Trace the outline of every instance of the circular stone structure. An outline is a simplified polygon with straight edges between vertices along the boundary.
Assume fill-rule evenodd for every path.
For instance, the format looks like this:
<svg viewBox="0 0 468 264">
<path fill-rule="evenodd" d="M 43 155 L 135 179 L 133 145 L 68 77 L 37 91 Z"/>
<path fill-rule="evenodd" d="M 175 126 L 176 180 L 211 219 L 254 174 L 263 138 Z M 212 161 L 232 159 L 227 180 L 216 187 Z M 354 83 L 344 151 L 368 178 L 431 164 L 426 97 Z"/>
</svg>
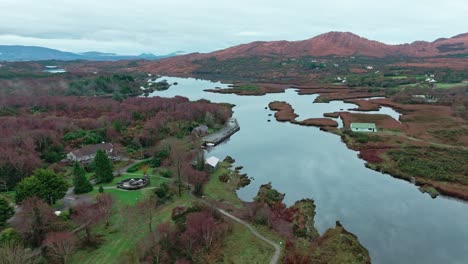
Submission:
<svg viewBox="0 0 468 264">
<path fill-rule="evenodd" d="M 117 188 L 123 189 L 126 190 L 137 190 L 143 188 L 149 184 L 149 179 L 146 175 L 144 178 L 132 178 L 123 180 L 117 183 Z"/>
</svg>

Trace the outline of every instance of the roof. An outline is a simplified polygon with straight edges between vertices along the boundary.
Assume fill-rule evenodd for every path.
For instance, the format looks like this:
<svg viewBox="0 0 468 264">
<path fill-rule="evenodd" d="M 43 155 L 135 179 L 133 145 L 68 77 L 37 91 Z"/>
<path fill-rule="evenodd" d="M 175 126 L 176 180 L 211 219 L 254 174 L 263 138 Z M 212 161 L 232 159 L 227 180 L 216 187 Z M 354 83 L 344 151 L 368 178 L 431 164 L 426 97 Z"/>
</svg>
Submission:
<svg viewBox="0 0 468 264">
<path fill-rule="evenodd" d="M 113 145 L 110 143 L 99 143 L 101 144 L 89 145 L 79 149 L 72 152 L 71 153 L 75 155 L 77 157 L 82 157 L 91 155 L 95 154 L 98 150 L 103 150 L 107 152 L 111 152 L 113 149 Z"/>
<path fill-rule="evenodd" d="M 196 127 L 192 130 L 194 131 L 199 132 L 208 132 L 209 129 L 207 125 L 200 125 Z"/>
<path fill-rule="evenodd" d="M 219 162 L 219 159 L 213 156 L 206 159 L 206 164 L 207 164 L 213 167 L 216 167 Z"/>
<path fill-rule="evenodd" d="M 351 128 L 364 129 L 372 128 L 375 129 L 376 127 L 375 123 L 351 123 Z"/>
</svg>

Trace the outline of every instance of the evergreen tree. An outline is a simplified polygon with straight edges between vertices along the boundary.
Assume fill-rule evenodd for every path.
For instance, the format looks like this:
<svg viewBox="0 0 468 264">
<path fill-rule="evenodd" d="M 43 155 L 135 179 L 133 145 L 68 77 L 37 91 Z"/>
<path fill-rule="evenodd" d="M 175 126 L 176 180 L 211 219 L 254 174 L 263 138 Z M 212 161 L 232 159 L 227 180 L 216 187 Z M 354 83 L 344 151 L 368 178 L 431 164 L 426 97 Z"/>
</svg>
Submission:
<svg viewBox="0 0 468 264">
<path fill-rule="evenodd" d="M 94 160 L 95 164 L 95 170 L 96 178 L 98 183 L 108 183 L 112 181 L 113 180 L 112 165 L 112 164 L 104 150 L 98 150 L 97 152 Z"/>
<path fill-rule="evenodd" d="M 12 208 L 6 200 L 0 197 L 0 228 L 4 227 L 5 224 L 8 219 L 13 216 L 14 212 L 13 208 Z"/>
<path fill-rule="evenodd" d="M 76 194 L 80 194 L 87 193 L 93 190 L 93 186 L 91 184 L 87 179 L 85 174 L 85 170 L 82 168 L 78 162 L 75 162 L 73 166 L 73 173 L 74 179 L 73 177 L 74 193 Z"/>
</svg>

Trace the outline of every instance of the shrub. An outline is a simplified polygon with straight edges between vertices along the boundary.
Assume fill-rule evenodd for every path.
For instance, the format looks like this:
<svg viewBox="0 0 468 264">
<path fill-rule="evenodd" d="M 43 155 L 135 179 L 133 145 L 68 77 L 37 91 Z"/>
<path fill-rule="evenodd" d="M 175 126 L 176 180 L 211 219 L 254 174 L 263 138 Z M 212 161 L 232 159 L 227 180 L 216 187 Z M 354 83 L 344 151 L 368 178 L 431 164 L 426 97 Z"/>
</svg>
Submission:
<svg viewBox="0 0 468 264">
<path fill-rule="evenodd" d="M 172 171 L 168 169 L 162 169 L 164 170 L 160 170 L 159 173 L 162 177 L 167 178 L 171 178 L 172 176 Z"/>
<path fill-rule="evenodd" d="M 220 174 L 219 179 L 220 181 L 226 183 L 228 182 L 230 178 L 229 175 L 225 174 L 221 175 Z"/>
</svg>

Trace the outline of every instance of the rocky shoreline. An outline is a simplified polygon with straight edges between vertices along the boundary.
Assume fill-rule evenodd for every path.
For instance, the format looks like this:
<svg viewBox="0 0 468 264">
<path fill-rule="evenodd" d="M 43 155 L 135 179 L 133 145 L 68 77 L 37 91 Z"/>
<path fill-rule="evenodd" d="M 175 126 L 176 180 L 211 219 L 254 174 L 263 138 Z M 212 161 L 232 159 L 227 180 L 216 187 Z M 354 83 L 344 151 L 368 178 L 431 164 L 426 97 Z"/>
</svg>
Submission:
<svg viewBox="0 0 468 264">
<path fill-rule="evenodd" d="M 437 181 L 422 177 L 416 176 L 411 176 L 405 173 L 401 173 L 396 165 L 389 165 L 388 161 L 380 157 L 388 151 L 400 149 L 406 144 L 417 147 L 426 148 L 432 144 L 421 140 L 409 138 L 405 136 L 404 131 L 413 131 L 406 126 L 387 115 L 377 114 L 365 114 L 345 112 L 324 113 L 324 117 L 330 117 L 328 118 L 312 118 L 299 121 L 295 118 L 299 117 L 294 111 L 293 107 L 289 103 L 282 101 L 274 101 L 269 104 L 270 110 L 276 111 L 275 116 L 276 120 L 280 122 L 289 122 L 296 125 L 320 127 L 324 131 L 330 132 L 339 135 L 348 148 L 359 152 L 359 157 L 367 162 L 366 167 L 412 183 L 426 190 L 430 188 L 431 192 L 427 192 L 434 198 L 437 196 L 434 191 L 446 196 L 468 201 L 468 186 L 455 182 Z M 358 143 L 344 134 L 342 130 L 336 129 L 338 125 L 335 121 L 330 118 L 338 118 L 342 118 L 344 127 L 348 127 L 353 122 L 371 122 L 376 123 L 378 128 L 389 132 L 382 134 L 376 134 L 375 137 L 382 137 L 374 142 L 366 142 Z M 377 99 L 373 100 L 347 100 L 347 102 L 354 103 L 360 107 L 355 110 L 368 111 L 372 111 L 379 108 L 383 105 L 398 109 L 404 113 L 413 113 L 417 110 L 415 106 L 405 106 L 394 103 L 386 99 Z M 403 119 L 408 118 L 403 116 Z"/>
</svg>

